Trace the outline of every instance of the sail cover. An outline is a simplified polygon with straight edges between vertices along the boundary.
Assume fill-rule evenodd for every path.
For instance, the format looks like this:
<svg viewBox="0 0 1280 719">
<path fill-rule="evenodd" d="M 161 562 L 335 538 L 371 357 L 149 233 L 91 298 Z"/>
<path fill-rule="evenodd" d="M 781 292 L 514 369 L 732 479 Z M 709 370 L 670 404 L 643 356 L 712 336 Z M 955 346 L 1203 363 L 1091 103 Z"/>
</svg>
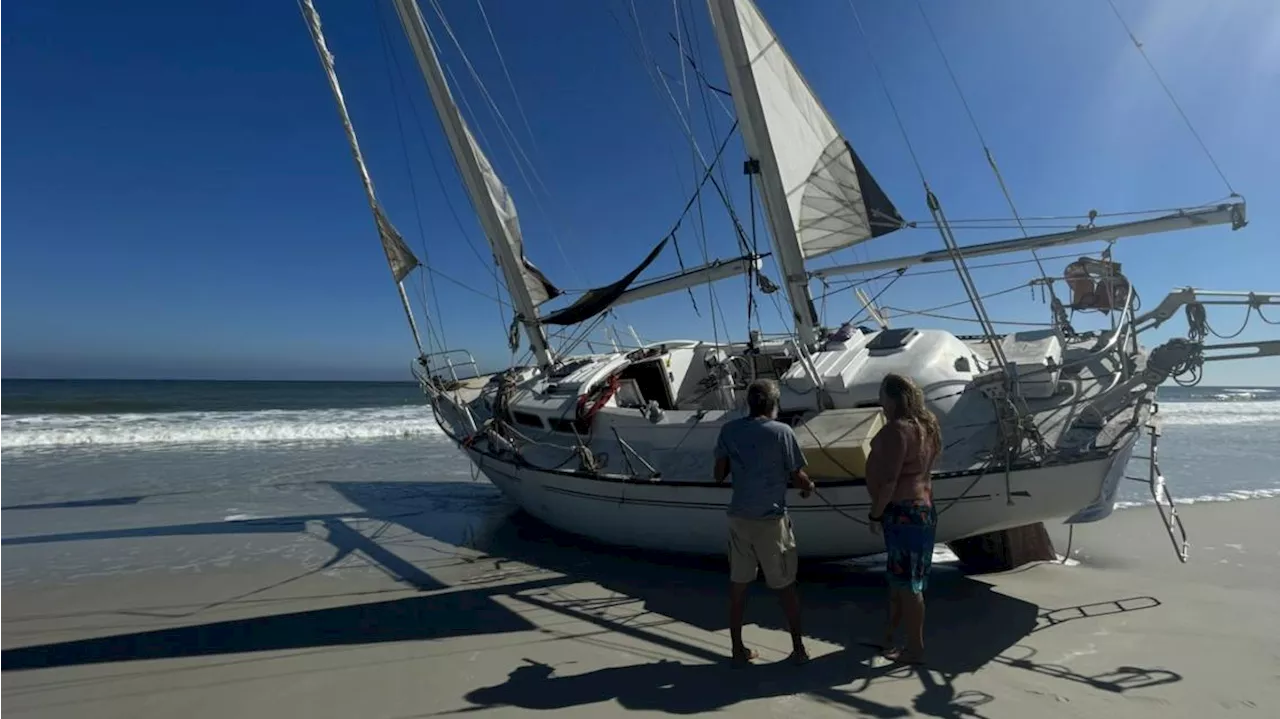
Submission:
<svg viewBox="0 0 1280 719">
<path fill-rule="evenodd" d="M 670 239 L 670 237 L 660 242 L 639 265 L 619 280 L 609 285 L 589 290 L 571 305 L 541 318 L 542 324 L 569 325 L 580 323 L 605 311 L 625 292 L 630 285 L 657 257 Z"/>
<path fill-rule="evenodd" d="M 400 282 L 414 269 L 419 266 L 420 262 L 405 243 L 402 237 L 387 218 L 381 206 L 375 202 L 373 209 L 381 243 L 394 278 L 396 282 Z"/>
<path fill-rule="evenodd" d="M 469 128 L 463 123 L 466 137 L 483 177 L 488 195 L 500 221 L 506 230 L 505 237 L 489 237 L 491 243 L 510 242 L 514 256 L 520 258 L 521 264 L 520 271 L 521 279 L 528 291 L 535 307 L 562 294 L 561 290 L 552 283 L 525 257 L 521 231 L 515 206 L 509 191 L 501 180 L 480 148 Z"/>
<path fill-rule="evenodd" d="M 766 124 L 797 238 L 806 259 L 832 252 L 899 229 L 904 224 L 901 216 L 838 130 L 751 0 L 734 0 L 734 6 Z"/>
</svg>

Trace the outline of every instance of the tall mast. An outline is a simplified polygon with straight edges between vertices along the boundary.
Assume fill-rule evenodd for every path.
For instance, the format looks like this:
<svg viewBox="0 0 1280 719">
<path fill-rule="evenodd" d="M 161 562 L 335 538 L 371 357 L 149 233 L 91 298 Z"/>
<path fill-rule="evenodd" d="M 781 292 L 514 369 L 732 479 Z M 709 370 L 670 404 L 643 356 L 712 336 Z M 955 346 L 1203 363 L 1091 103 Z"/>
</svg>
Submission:
<svg viewBox="0 0 1280 719">
<path fill-rule="evenodd" d="M 530 268 L 525 260 L 509 196 L 472 137 L 450 92 L 433 43 L 415 0 L 393 0 L 399 19 L 414 53 L 468 193 L 500 266 L 516 313 L 516 321 L 523 326 L 538 364 L 545 368 L 554 361 L 545 332 L 538 319 L 537 303 L 529 286 Z M 497 203 L 502 203 L 503 218 Z"/>
<path fill-rule="evenodd" d="M 752 60 L 747 52 L 735 0 L 707 0 L 747 152 L 758 168 L 759 188 L 770 229 L 771 238 L 793 312 L 796 332 L 803 346 L 811 346 L 816 342 L 818 318 L 810 290 L 804 255 L 790 214 L 774 148 L 769 134 L 758 88 L 753 75 Z"/>
</svg>

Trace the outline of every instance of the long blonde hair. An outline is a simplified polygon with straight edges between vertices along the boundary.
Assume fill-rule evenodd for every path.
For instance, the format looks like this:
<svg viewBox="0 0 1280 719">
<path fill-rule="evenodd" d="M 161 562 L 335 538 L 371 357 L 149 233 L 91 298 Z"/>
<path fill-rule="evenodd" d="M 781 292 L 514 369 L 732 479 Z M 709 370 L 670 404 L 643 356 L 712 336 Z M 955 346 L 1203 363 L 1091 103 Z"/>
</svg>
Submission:
<svg viewBox="0 0 1280 719">
<path fill-rule="evenodd" d="M 882 379 L 881 392 L 893 402 L 892 412 L 888 412 L 890 421 L 900 419 L 905 420 L 916 426 L 919 433 L 921 459 L 923 465 L 929 463 L 927 454 L 931 454 L 932 461 L 936 461 L 942 452 L 942 446 L 940 425 L 935 415 L 927 409 L 923 392 L 912 380 L 905 376 L 890 373 Z M 932 451 L 926 454 L 926 448 Z"/>
</svg>

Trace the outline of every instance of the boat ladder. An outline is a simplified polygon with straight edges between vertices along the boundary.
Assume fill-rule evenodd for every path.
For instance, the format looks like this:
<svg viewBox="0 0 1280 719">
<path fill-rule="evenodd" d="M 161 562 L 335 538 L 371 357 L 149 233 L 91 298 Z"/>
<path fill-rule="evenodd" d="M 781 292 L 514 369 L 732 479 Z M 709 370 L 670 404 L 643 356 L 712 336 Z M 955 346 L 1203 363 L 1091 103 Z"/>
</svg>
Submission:
<svg viewBox="0 0 1280 719">
<path fill-rule="evenodd" d="M 1145 428 L 1149 436 L 1149 453 L 1145 455 L 1134 454 L 1132 459 L 1142 460 L 1147 463 L 1147 477 L 1126 475 L 1126 479 L 1147 483 L 1149 487 L 1152 498 L 1164 524 L 1179 560 L 1183 563 L 1187 563 L 1189 544 L 1187 534 L 1181 518 L 1178 514 L 1174 499 L 1168 490 L 1165 478 L 1160 469 L 1158 457 L 1158 448 L 1162 422 L 1158 414 L 1158 404 L 1153 404 L 1151 414 L 1148 419 Z"/>
</svg>

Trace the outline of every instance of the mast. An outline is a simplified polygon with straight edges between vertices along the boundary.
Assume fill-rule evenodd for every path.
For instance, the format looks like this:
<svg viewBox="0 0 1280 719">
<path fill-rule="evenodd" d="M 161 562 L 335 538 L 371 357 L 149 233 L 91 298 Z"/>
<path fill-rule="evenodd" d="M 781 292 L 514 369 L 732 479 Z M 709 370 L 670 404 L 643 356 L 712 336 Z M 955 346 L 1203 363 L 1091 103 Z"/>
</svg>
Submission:
<svg viewBox="0 0 1280 719">
<path fill-rule="evenodd" d="M 468 193 L 500 266 L 516 313 L 516 321 L 523 326 L 538 364 L 544 368 L 550 366 L 554 359 L 537 313 L 537 302 L 530 287 L 543 283 L 549 291 L 554 289 L 525 260 L 510 197 L 472 137 L 450 92 L 426 25 L 415 0 L 393 0 L 399 19 L 416 58 Z"/>
<path fill-rule="evenodd" d="M 772 242 L 792 309 L 796 333 L 802 345 L 808 347 L 816 343 L 818 318 L 805 268 L 805 258 L 790 214 L 774 148 L 770 138 L 758 88 L 753 75 L 752 59 L 747 52 L 735 0 L 707 0 L 745 146 L 752 162 L 749 166 L 758 172 L 760 193 L 769 225 Z"/>
</svg>

